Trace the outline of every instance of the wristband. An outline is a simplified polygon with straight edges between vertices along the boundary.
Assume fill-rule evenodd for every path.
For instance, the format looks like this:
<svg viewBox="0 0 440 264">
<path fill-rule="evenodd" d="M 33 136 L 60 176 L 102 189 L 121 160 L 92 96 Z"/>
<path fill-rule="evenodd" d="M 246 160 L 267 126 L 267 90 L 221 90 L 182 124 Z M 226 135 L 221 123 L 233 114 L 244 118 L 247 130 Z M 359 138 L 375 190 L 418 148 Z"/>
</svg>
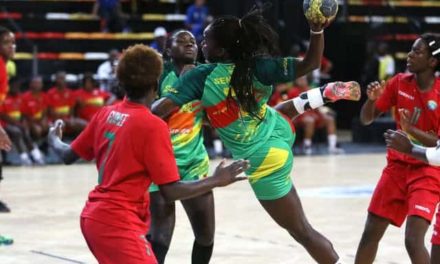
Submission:
<svg viewBox="0 0 440 264">
<path fill-rule="evenodd" d="M 312 30 L 310 30 L 310 34 L 313 35 L 318 35 L 323 34 L 324 30 L 324 29 L 321 30 L 316 32 Z"/>
</svg>

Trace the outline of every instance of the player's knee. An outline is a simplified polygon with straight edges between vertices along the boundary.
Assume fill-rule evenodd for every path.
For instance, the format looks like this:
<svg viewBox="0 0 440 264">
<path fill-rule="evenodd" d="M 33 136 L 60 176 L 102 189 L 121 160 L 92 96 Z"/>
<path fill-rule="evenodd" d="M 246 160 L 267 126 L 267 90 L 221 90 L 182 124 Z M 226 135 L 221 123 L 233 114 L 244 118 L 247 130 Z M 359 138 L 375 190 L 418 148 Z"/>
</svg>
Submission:
<svg viewBox="0 0 440 264">
<path fill-rule="evenodd" d="M 405 246 L 409 254 L 419 251 L 421 247 L 424 247 L 424 239 L 420 239 L 422 238 L 416 236 L 414 237 L 406 235 L 405 238 Z"/>
<path fill-rule="evenodd" d="M 206 234 L 197 235 L 195 238 L 195 239 L 198 244 L 202 246 L 209 246 L 213 244 L 214 242 L 214 234 L 212 233 L 208 233 Z"/>
</svg>

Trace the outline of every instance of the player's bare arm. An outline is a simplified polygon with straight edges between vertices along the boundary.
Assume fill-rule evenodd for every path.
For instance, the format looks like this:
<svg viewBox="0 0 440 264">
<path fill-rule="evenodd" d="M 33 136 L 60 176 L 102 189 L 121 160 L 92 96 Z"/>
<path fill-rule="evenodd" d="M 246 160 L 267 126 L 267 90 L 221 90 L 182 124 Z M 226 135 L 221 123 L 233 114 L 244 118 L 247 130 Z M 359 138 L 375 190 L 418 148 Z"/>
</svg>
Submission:
<svg viewBox="0 0 440 264">
<path fill-rule="evenodd" d="M 324 28 L 328 26 L 332 21 L 326 20 L 323 24 L 315 23 L 311 21 L 308 21 L 310 26 L 311 31 L 310 36 L 310 44 L 306 53 L 302 61 L 298 62 L 296 70 L 296 77 L 302 76 L 320 67 L 321 61 L 323 55 L 324 49 L 324 34 L 323 32 Z"/>
<path fill-rule="evenodd" d="M 433 147 L 437 145 L 437 141 L 438 139 L 436 134 L 434 133 L 429 133 L 419 129 L 415 126 L 415 122 L 416 118 L 415 117 L 416 113 L 414 112 L 411 114 L 409 110 L 405 109 L 399 109 L 400 120 L 400 124 L 403 131 L 408 134 L 410 135 L 425 146 L 429 147 Z"/>
<path fill-rule="evenodd" d="M 207 177 L 203 179 L 198 181 L 194 181 L 190 182 L 179 181 L 163 185 L 159 185 L 160 190 L 165 199 L 170 202 L 177 200 L 193 198 L 205 193 L 213 189 L 213 188 L 226 186 L 235 182 L 247 179 L 247 177 L 243 176 L 237 176 L 249 168 L 249 162 L 246 160 L 239 160 L 234 162 L 227 166 L 225 166 L 225 161 L 222 161 L 217 167 L 214 173 L 211 177 Z"/>
<path fill-rule="evenodd" d="M 375 104 L 376 100 L 381 96 L 385 87 L 385 81 L 379 82 L 376 81 L 371 83 L 367 86 L 367 91 L 366 91 L 368 98 L 367 100 L 362 107 L 360 116 L 361 122 L 364 125 L 368 125 L 372 123 L 381 113 L 376 107 Z"/>
<path fill-rule="evenodd" d="M 60 120 L 57 120 L 52 128 L 51 126 L 48 133 L 48 142 L 50 146 L 54 149 L 57 154 L 62 160 L 64 163 L 68 165 L 73 163 L 79 159 L 80 157 L 71 149 L 70 145 L 63 142 L 62 139 L 62 129 L 64 125 L 64 122 Z"/>
<path fill-rule="evenodd" d="M 151 111 L 156 115 L 163 119 L 166 119 L 173 111 L 175 109 L 178 107 L 171 99 L 164 97 L 163 97 L 153 103 L 151 107 Z"/>
<path fill-rule="evenodd" d="M 385 139 L 388 147 L 398 151 L 409 155 L 415 158 L 435 166 L 440 166 L 440 150 L 438 147 L 434 147 L 426 148 L 418 145 L 412 144 L 408 137 L 404 132 L 397 130 L 397 131 L 388 129 L 384 134 Z"/>
</svg>

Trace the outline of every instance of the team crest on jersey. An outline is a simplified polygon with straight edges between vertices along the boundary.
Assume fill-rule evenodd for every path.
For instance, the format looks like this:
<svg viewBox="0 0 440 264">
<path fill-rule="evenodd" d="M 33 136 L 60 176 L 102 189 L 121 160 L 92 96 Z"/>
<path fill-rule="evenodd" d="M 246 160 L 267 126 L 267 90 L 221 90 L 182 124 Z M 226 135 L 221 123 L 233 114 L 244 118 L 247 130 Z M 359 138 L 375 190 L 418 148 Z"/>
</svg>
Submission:
<svg viewBox="0 0 440 264">
<path fill-rule="evenodd" d="M 429 100 L 427 103 L 427 105 L 428 109 L 432 111 L 436 110 L 437 106 L 438 106 L 436 101 L 432 100 Z"/>
</svg>

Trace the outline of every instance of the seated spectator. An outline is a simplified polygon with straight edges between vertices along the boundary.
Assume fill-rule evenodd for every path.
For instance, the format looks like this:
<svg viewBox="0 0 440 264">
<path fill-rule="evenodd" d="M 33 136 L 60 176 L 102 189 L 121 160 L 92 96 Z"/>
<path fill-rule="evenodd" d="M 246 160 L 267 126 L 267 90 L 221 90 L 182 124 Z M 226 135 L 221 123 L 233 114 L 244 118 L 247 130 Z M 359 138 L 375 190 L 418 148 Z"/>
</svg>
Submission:
<svg viewBox="0 0 440 264">
<path fill-rule="evenodd" d="M 78 89 L 75 93 L 76 101 L 77 99 L 76 112 L 76 116 L 88 122 L 92 119 L 93 115 L 98 111 L 105 105 L 110 104 L 114 101 L 114 97 L 112 97 L 110 93 L 103 91 L 99 90 L 96 86 L 94 78 L 92 73 L 85 73 L 83 80 L 83 88 Z"/>
<path fill-rule="evenodd" d="M 48 113 L 49 121 L 53 122 L 58 119 L 62 119 L 65 123 L 66 128 L 64 133 L 69 136 L 75 136 L 79 134 L 85 127 L 87 123 L 85 120 L 78 118 L 73 116 L 73 112 L 74 108 L 76 102 L 74 92 L 67 87 L 66 80 L 66 73 L 61 71 L 56 73 L 55 86 L 48 90 L 46 95 L 48 108 Z"/>
<path fill-rule="evenodd" d="M 163 54 L 166 46 L 167 38 L 167 32 L 165 28 L 163 27 L 156 27 L 154 31 L 154 39 L 152 43 L 151 42 L 150 47 L 154 49 L 160 53 Z"/>
<path fill-rule="evenodd" d="M 24 121 L 30 131 L 30 135 L 34 142 L 40 142 L 41 140 L 45 140 L 49 127 L 47 115 L 47 105 L 46 96 L 43 91 L 43 82 L 41 76 L 34 76 L 29 85 L 29 91 L 25 92 L 22 96 L 22 112 Z"/>
<path fill-rule="evenodd" d="M 328 150 L 329 154 L 340 154 L 344 153 L 343 149 L 338 148 L 337 145 L 336 124 L 334 111 L 327 107 L 324 106 L 311 111 L 308 111 L 293 120 L 295 127 L 301 127 L 304 131 L 304 138 L 302 144 L 304 154 L 311 155 L 313 151 L 312 144 L 312 140 L 316 130 L 317 129 L 325 128 L 327 132 L 328 146 Z M 292 87 L 291 83 L 277 85 L 276 89 L 269 102 L 269 105 L 273 106 L 288 99 L 296 98 L 301 93 L 308 90 L 310 88 L 307 76 L 302 76 L 295 81 Z"/>
<path fill-rule="evenodd" d="M 100 89 L 108 92 L 112 90 L 112 86 L 114 86 L 116 78 L 115 73 L 116 65 L 117 65 L 120 53 L 117 49 L 113 49 L 109 51 L 109 55 L 108 60 L 104 61 L 103 63 L 99 65 L 97 73 L 98 79 L 100 83 Z"/>
<path fill-rule="evenodd" d="M 293 120 L 295 126 L 302 127 L 304 131 L 303 147 L 305 155 L 311 155 L 313 151 L 312 150 L 312 139 L 315 133 L 316 129 L 320 129 L 325 128 L 327 132 L 327 136 L 328 150 L 329 154 L 343 154 L 344 150 L 337 147 L 337 142 L 335 112 L 331 109 L 325 106 L 319 108 L 312 111 L 307 112 L 297 118 Z M 293 98 L 299 96 L 299 94 L 310 89 L 310 88 L 307 76 L 302 76 L 295 81 L 294 86 L 288 93 L 288 99 Z"/>
<path fill-rule="evenodd" d="M 22 107 L 22 99 L 20 93 L 20 83 L 13 78 L 10 83 L 10 90 L 0 110 L 0 117 L 2 125 L 9 136 L 12 142 L 19 154 L 21 165 L 31 166 L 33 163 L 29 155 L 31 155 L 35 163 L 41 165 L 45 164 L 43 156 L 37 145 L 33 144 L 28 127 L 22 121 L 22 115 L 21 111 Z"/>
<path fill-rule="evenodd" d="M 194 4 L 188 7 L 186 14 L 186 18 L 185 23 L 186 28 L 192 32 L 196 39 L 197 43 L 201 42 L 203 38 L 203 31 L 206 26 L 209 22 L 210 18 L 208 8 L 205 3 L 205 0 L 195 0 Z"/>
</svg>

